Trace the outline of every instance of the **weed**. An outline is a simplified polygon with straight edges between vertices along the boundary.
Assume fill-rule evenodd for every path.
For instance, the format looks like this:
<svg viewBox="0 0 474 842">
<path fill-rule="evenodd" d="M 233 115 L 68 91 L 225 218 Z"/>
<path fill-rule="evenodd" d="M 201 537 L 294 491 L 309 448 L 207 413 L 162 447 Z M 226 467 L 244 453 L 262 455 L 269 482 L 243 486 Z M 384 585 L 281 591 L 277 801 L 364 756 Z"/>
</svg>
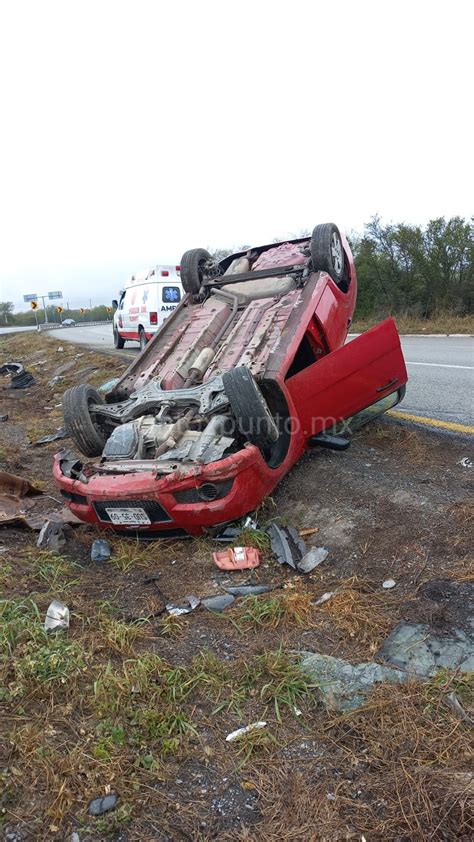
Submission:
<svg viewBox="0 0 474 842">
<path fill-rule="evenodd" d="M 173 637 L 179 637 L 182 633 L 186 624 L 184 619 L 180 616 L 167 614 L 159 621 L 159 627 L 162 635 Z"/>
<path fill-rule="evenodd" d="M 78 566 L 72 562 L 66 561 L 62 556 L 50 551 L 41 551 L 35 550 L 29 552 L 26 557 L 31 567 L 32 574 L 35 579 L 46 584 L 48 588 L 48 592 L 54 592 L 55 597 L 67 592 L 78 581 L 70 579 L 71 571 Z"/>
<path fill-rule="evenodd" d="M 260 529 L 253 529 L 249 527 L 244 527 L 236 539 L 236 543 L 243 546 L 248 546 L 257 548 L 262 553 L 267 555 L 270 551 L 270 539 L 267 533 Z"/>
<path fill-rule="evenodd" d="M 113 541 L 113 551 L 110 560 L 111 564 L 123 573 L 129 572 L 132 568 L 147 566 L 153 559 L 158 557 L 159 549 L 159 545 L 153 543 L 144 545 L 138 541 L 125 540 Z"/>
<path fill-rule="evenodd" d="M 232 621 L 241 632 L 250 628 L 276 628 L 284 622 L 299 626 L 310 626 L 312 613 L 311 596 L 297 591 L 271 597 L 249 596 L 242 601 L 242 613 Z"/>
<path fill-rule="evenodd" d="M 100 627 L 103 637 L 106 643 L 112 650 L 121 654 L 133 654 L 133 645 L 136 641 L 145 637 L 146 633 L 145 625 L 149 623 L 147 619 L 141 619 L 129 624 L 121 620 L 106 617 L 101 620 Z"/>
</svg>

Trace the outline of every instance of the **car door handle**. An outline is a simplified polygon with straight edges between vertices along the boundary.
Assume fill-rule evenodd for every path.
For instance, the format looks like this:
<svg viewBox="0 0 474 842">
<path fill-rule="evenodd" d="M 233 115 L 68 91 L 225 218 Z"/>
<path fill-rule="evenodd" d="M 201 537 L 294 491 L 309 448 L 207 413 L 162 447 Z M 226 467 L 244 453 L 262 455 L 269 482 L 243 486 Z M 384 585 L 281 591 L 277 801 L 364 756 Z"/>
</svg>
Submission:
<svg viewBox="0 0 474 842">
<path fill-rule="evenodd" d="M 376 392 L 382 392 L 386 390 L 388 388 L 393 385 L 398 381 L 398 377 L 394 377 L 386 383 L 380 387 L 376 389 Z"/>
</svg>

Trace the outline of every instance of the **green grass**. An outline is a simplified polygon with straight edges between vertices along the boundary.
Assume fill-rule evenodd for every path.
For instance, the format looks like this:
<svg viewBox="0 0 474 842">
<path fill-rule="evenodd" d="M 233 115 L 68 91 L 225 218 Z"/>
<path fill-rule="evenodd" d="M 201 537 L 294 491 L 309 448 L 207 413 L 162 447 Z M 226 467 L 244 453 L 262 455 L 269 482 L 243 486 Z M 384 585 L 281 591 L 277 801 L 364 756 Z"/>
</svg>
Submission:
<svg viewBox="0 0 474 842">
<path fill-rule="evenodd" d="M 276 596 L 266 597 L 250 595 L 241 601 L 240 614 L 234 617 L 232 622 L 239 631 L 244 632 L 250 629 L 277 628 L 283 623 L 301 626 L 307 626 L 311 624 L 311 599 L 308 594 L 304 594 L 295 590 Z"/>
</svg>

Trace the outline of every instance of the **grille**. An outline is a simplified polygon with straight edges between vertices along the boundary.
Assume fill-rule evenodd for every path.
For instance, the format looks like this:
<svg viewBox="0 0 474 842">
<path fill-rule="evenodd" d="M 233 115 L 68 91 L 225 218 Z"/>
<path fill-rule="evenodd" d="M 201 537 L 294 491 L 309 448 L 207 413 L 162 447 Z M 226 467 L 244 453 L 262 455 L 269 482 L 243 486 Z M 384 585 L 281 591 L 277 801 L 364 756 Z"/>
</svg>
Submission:
<svg viewBox="0 0 474 842">
<path fill-rule="evenodd" d="M 102 501 L 94 503 L 94 508 L 97 515 L 102 522 L 110 522 L 110 517 L 105 509 L 118 508 L 133 510 L 137 508 L 141 508 L 146 512 L 152 523 L 167 522 L 171 521 L 170 517 L 159 503 L 155 501 L 140 500 L 138 501 Z"/>
</svg>

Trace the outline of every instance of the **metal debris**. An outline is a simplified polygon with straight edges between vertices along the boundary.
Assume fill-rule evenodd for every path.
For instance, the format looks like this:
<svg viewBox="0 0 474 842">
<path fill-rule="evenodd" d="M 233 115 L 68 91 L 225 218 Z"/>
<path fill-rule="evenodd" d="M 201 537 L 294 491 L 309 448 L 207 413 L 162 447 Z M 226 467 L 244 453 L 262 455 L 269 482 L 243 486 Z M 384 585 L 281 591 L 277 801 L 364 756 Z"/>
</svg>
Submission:
<svg viewBox="0 0 474 842">
<path fill-rule="evenodd" d="M 44 623 L 44 627 L 45 631 L 62 630 L 69 628 L 70 619 L 70 615 L 68 607 L 60 601 L 53 600 L 48 607 Z"/>
<path fill-rule="evenodd" d="M 238 586 L 233 586 L 225 587 L 226 592 L 234 596 L 240 596 L 257 595 L 271 591 L 280 586 L 268 585 L 242 585 Z"/>
<path fill-rule="evenodd" d="M 62 524 L 57 522 L 46 520 L 40 531 L 37 541 L 37 547 L 43 549 L 48 549 L 55 553 L 59 553 L 66 543 L 66 539 Z"/>
<path fill-rule="evenodd" d="M 464 457 L 460 460 L 459 464 L 464 467 L 467 468 L 472 468 L 474 463 L 468 457 Z"/>
<path fill-rule="evenodd" d="M 226 594 L 218 595 L 202 599 L 202 605 L 207 609 L 213 612 L 217 612 L 218 613 L 224 610 L 231 605 L 234 601 L 234 595 L 227 593 Z"/>
<path fill-rule="evenodd" d="M 95 562 L 99 562 L 107 560 L 111 555 L 111 547 L 108 541 L 102 539 L 98 539 L 93 542 L 91 549 L 91 560 Z"/>
<path fill-rule="evenodd" d="M 181 604 L 176 604 L 170 603 L 166 605 L 166 609 L 169 614 L 173 616 L 178 616 L 189 613 L 199 606 L 201 600 L 197 597 L 193 595 L 189 595 L 191 596 L 186 596 Z"/>
<path fill-rule="evenodd" d="M 93 799 L 89 802 L 88 809 L 88 814 L 94 816 L 99 816 L 115 808 L 118 801 L 118 795 L 111 793 L 103 797 Z"/>
<path fill-rule="evenodd" d="M 226 742 L 233 742 L 238 740 L 242 737 L 253 732 L 258 731 L 264 729 L 267 725 L 267 721 L 258 721 L 245 726 L 240 728 L 234 731 L 229 733 L 226 737 Z"/>
</svg>

